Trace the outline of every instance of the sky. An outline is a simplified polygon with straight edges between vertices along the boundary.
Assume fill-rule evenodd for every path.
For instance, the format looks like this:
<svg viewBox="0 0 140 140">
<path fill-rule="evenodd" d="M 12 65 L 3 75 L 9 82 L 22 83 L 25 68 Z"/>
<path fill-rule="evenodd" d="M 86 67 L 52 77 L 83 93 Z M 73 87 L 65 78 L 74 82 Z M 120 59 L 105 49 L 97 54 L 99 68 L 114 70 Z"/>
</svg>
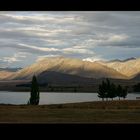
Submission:
<svg viewBox="0 0 140 140">
<path fill-rule="evenodd" d="M 61 56 L 75 58 L 92 61 L 99 60 L 126 59 L 132 57 L 140 57 L 140 11 L 0 11 L 0 67 L 25 67 L 43 58 L 48 57 L 54 57 Z"/>
</svg>

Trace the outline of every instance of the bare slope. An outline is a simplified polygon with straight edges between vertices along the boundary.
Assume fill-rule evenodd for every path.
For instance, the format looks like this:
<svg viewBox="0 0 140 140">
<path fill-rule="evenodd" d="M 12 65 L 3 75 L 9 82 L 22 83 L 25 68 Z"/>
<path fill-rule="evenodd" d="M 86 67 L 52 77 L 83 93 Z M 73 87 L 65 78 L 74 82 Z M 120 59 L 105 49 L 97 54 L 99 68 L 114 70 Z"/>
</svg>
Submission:
<svg viewBox="0 0 140 140">
<path fill-rule="evenodd" d="M 112 68 L 117 71 L 123 74 L 124 75 L 125 75 L 131 78 L 135 75 L 139 73 L 140 73 L 140 58 L 136 58 L 138 59 L 128 59 L 128 61 L 109 61 L 111 62 L 98 61 L 98 63 L 99 63 L 106 66 L 110 68 Z"/>
<path fill-rule="evenodd" d="M 4 79 L 4 78 L 12 76 L 15 72 L 6 71 L 2 70 L 4 71 L 0 71 L 0 80 Z"/>
<path fill-rule="evenodd" d="M 127 77 L 113 69 L 103 65 L 96 62 L 89 62 L 83 61 L 79 59 L 66 58 L 62 57 L 55 57 L 53 58 L 44 58 L 44 59 L 39 61 L 34 64 L 27 67 L 21 70 L 20 70 L 13 75 L 8 78 L 11 79 L 31 79 L 34 73 L 35 74 L 37 75 L 47 70 L 52 71 L 59 72 L 67 74 L 75 75 L 84 77 L 95 78 L 100 78 L 105 77 L 121 79 L 125 79 Z"/>
<path fill-rule="evenodd" d="M 7 67 L 5 68 L 0 68 L 0 80 L 4 79 L 8 77 L 10 77 L 16 72 L 19 70 L 23 69 L 21 68 L 11 68 Z"/>
</svg>

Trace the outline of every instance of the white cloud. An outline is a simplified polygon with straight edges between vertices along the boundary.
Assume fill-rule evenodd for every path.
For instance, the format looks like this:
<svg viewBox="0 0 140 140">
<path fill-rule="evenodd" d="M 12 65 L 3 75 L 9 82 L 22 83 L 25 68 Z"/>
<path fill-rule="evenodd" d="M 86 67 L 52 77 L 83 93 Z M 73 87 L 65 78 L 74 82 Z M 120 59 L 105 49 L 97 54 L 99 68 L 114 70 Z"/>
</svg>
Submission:
<svg viewBox="0 0 140 140">
<path fill-rule="evenodd" d="M 72 47 L 75 49 L 82 49 L 87 47 L 88 46 L 77 45 Z"/>
<path fill-rule="evenodd" d="M 110 42 L 118 42 L 123 41 L 129 38 L 128 37 L 128 36 L 124 34 L 119 34 L 121 35 L 110 35 L 109 39 L 107 40 Z"/>
<path fill-rule="evenodd" d="M 23 52 L 18 52 L 16 53 L 12 56 L 7 56 L 0 59 L 1 61 L 11 63 L 15 62 L 22 61 L 21 59 L 24 58 L 28 57 L 26 56 L 30 54 L 31 53 Z"/>
<path fill-rule="evenodd" d="M 65 16 L 61 14 L 51 14 L 48 12 L 44 14 L 45 13 L 39 12 L 35 14 L 30 14 L 32 15 L 28 14 L 30 15 L 26 14 L 26 15 L 22 12 L 20 12 L 24 14 L 17 14 L 13 12 L 14 13 L 0 14 L 7 17 L 12 18 L 16 20 L 22 20 L 20 21 L 27 20 L 28 20 L 36 22 L 40 21 L 41 22 L 45 21 L 47 22 L 51 22 L 59 24 L 61 23 L 65 23 L 72 22 L 70 23 L 77 21 L 82 20 L 76 16 L 69 14 Z"/>
<path fill-rule="evenodd" d="M 49 54 L 51 55 L 38 56 L 37 60 L 35 61 L 37 62 L 43 60 L 44 58 L 51 57 L 59 57 L 61 55 L 53 55 Z"/>
<path fill-rule="evenodd" d="M 15 56 L 13 57 L 18 58 L 26 58 L 26 57 L 28 53 L 26 52 L 19 52 L 13 55 Z"/>
<path fill-rule="evenodd" d="M 24 12 L 22 16 L 22 11 L 20 15 L 13 12 L 14 13 L 9 14 L 11 13 L 6 14 L 2 14 L 0 15 L 4 15 L 4 16 L 12 18 L 18 20 L 37 20 L 41 21 L 48 20 L 52 20 L 55 18 L 51 17 L 45 16 L 41 14 L 42 15 L 38 14 L 36 16 L 34 15 L 25 15 Z"/>
<path fill-rule="evenodd" d="M 14 62 L 22 61 L 20 60 L 16 57 L 12 56 L 14 57 L 3 57 L 2 61 L 3 59 L 3 62 L 13 63 Z"/>
<path fill-rule="evenodd" d="M 82 59 L 84 61 L 94 62 L 97 61 L 102 60 L 106 60 L 104 59 L 100 56 L 96 56 L 94 57 L 90 57 Z"/>
<path fill-rule="evenodd" d="M 71 54 L 72 53 L 86 54 L 94 54 L 94 52 L 87 49 L 83 49 L 71 48 L 66 48 L 61 50 L 65 53 Z"/>
<path fill-rule="evenodd" d="M 49 48 L 39 47 L 31 45 L 30 45 L 19 43 L 18 45 L 28 48 L 34 49 L 37 50 L 45 52 L 43 51 L 47 52 L 54 51 L 60 51 L 58 49 L 54 48 Z"/>
<path fill-rule="evenodd" d="M 33 49 L 45 52 L 60 52 L 66 54 L 76 53 L 81 54 L 94 54 L 94 52 L 90 50 L 81 48 L 72 48 L 74 47 L 70 48 L 57 49 L 55 48 L 47 48 L 34 46 L 25 44 L 20 44 L 22 43 L 18 44 L 18 45 L 32 49 Z"/>
<path fill-rule="evenodd" d="M 106 47 L 105 46 L 107 47 L 110 46 L 115 46 L 113 45 L 118 46 L 116 45 L 120 46 L 121 42 L 122 44 L 127 42 L 130 37 L 128 35 L 124 34 L 114 34 L 110 33 L 112 34 L 98 34 L 95 36 L 85 40 L 83 40 L 79 46 L 75 46 L 75 48 L 81 48 L 79 47 L 84 48 L 94 48 L 99 46 L 103 47 L 102 46 Z"/>
<path fill-rule="evenodd" d="M 33 36 L 37 36 L 41 38 L 42 37 L 58 37 L 60 35 L 70 34 L 71 32 L 71 30 L 67 29 L 39 29 L 41 28 L 35 29 L 28 29 L 25 28 L 21 29 L 16 29 L 23 32 L 27 34 L 28 35 Z"/>
<path fill-rule="evenodd" d="M 54 43 L 59 44 L 63 42 L 60 40 L 45 40 L 49 43 Z"/>
</svg>

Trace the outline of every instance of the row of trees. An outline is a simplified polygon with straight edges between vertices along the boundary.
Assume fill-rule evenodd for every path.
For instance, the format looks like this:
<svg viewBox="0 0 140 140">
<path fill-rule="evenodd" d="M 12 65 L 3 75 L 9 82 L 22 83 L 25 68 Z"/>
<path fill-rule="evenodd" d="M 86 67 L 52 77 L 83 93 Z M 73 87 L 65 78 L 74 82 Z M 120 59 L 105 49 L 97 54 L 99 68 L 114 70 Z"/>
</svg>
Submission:
<svg viewBox="0 0 140 140">
<path fill-rule="evenodd" d="M 122 86 L 118 85 L 117 86 L 109 81 L 109 79 L 106 79 L 106 81 L 102 81 L 102 85 L 101 83 L 99 86 L 98 96 L 100 99 L 101 97 L 104 102 L 105 97 L 107 101 L 109 97 L 110 98 L 113 100 L 113 98 L 118 97 L 119 97 L 119 101 L 121 97 L 125 99 L 127 95 L 127 88 L 123 88 Z M 40 96 L 38 95 L 40 94 L 39 91 L 39 85 L 37 81 L 36 76 L 33 76 L 31 86 L 31 93 L 30 98 L 28 102 L 29 105 L 38 105 L 39 103 Z"/>
<path fill-rule="evenodd" d="M 102 85 L 101 83 L 99 86 L 98 96 L 100 99 L 101 97 L 104 102 L 105 97 L 107 101 L 109 97 L 110 98 L 113 100 L 113 98 L 118 97 L 120 101 L 120 99 L 121 97 L 125 99 L 127 95 L 127 88 L 124 88 L 120 85 L 115 85 L 115 84 L 110 82 L 109 79 L 106 79 L 106 81 L 102 81 Z"/>
</svg>

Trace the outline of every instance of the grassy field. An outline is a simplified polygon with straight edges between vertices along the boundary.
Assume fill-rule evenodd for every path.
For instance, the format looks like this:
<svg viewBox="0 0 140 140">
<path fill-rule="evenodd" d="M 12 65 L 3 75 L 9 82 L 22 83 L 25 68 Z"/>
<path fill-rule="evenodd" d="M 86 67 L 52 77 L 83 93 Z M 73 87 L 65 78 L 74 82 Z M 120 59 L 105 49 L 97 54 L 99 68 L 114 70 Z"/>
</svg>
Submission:
<svg viewBox="0 0 140 140">
<path fill-rule="evenodd" d="M 18 105 L 0 105 L 0 122 L 3 123 L 119 123 L 140 123 L 140 101 L 138 100 L 136 101 L 104 101 L 106 102 L 98 101 L 94 102 L 78 103 L 65 104 L 53 105 L 40 105 L 36 106 Z"/>
</svg>

